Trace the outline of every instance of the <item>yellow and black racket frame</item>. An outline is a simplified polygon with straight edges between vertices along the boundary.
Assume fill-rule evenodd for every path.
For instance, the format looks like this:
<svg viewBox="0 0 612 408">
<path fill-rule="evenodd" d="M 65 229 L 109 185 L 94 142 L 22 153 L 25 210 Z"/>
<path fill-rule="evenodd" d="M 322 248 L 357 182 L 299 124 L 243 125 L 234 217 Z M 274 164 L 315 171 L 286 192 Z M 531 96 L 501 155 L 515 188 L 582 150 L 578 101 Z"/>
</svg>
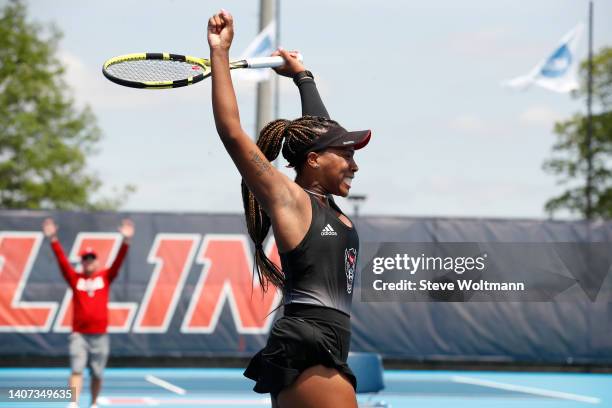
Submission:
<svg viewBox="0 0 612 408">
<path fill-rule="evenodd" d="M 211 75 L 211 67 L 210 60 L 191 56 L 169 53 L 134 53 L 114 57 L 108 60 L 103 64 L 102 71 L 104 76 L 111 81 L 120 85 L 134 88 L 145 89 L 162 89 L 183 87 L 197 83 Z M 107 70 L 108 68 L 119 63 L 133 61 L 144 61 L 147 60 L 154 60 L 184 62 L 201 67 L 203 72 L 193 76 L 178 80 L 162 81 L 135 81 L 117 77 Z M 243 68 L 269 68 L 282 66 L 285 62 L 281 56 L 271 56 L 269 57 L 256 57 L 230 62 L 230 69 Z M 301 54 L 297 54 L 296 58 L 300 61 L 304 60 Z"/>
<path fill-rule="evenodd" d="M 104 76 L 111 81 L 120 85 L 134 88 L 147 89 L 163 89 L 183 87 L 197 83 L 211 75 L 210 61 L 206 59 L 185 55 L 169 53 L 134 53 L 114 57 L 106 61 L 103 66 L 102 71 Z M 159 60 L 185 62 L 201 67 L 204 72 L 180 80 L 168 81 L 132 81 L 117 77 L 111 74 L 107 69 L 114 64 L 131 61 L 142 61 L 144 60 Z M 247 66 L 246 61 L 237 61 L 232 63 L 232 68 L 243 68 Z"/>
</svg>

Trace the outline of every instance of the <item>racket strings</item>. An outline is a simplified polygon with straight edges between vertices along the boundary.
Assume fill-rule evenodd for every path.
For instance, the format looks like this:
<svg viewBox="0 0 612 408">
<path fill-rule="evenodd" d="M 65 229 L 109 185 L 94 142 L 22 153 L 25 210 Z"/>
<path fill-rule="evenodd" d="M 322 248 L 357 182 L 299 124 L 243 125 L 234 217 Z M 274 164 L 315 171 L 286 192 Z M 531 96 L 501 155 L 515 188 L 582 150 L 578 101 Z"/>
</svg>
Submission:
<svg viewBox="0 0 612 408">
<path fill-rule="evenodd" d="M 106 68 L 107 72 L 116 77 L 125 80 L 137 82 L 160 82 L 182 80 L 202 74 L 206 74 L 207 70 L 198 65 L 195 65 L 188 62 L 168 60 L 133 60 L 116 63 Z"/>
</svg>

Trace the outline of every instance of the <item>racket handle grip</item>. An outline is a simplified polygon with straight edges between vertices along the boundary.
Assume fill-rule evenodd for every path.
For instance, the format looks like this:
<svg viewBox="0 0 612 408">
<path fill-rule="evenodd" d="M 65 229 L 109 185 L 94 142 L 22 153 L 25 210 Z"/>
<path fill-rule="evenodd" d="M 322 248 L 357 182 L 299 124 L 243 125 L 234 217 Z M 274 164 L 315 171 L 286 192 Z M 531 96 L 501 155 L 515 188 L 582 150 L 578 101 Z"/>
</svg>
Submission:
<svg viewBox="0 0 612 408">
<path fill-rule="evenodd" d="M 280 56 L 273 56 L 271 57 L 261 57 L 249 58 L 245 60 L 247 64 L 248 68 L 271 68 L 281 66 L 285 63 L 284 59 Z M 303 55 L 298 53 L 297 58 L 301 63 L 303 60 Z"/>
</svg>

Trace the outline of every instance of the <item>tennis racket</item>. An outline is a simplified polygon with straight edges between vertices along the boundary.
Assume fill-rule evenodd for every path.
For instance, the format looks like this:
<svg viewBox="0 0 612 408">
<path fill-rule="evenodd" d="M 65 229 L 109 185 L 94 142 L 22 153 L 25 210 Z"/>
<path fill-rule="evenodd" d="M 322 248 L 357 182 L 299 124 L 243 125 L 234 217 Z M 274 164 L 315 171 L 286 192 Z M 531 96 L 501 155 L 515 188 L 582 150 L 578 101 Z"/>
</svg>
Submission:
<svg viewBox="0 0 612 408">
<path fill-rule="evenodd" d="M 211 75 L 211 63 L 208 59 L 168 53 L 134 53 L 111 58 L 104 63 L 102 71 L 105 77 L 116 84 L 129 87 L 148 89 L 162 89 L 182 87 L 198 83 Z M 272 57 L 264 57 L 252 58 L 231 62 L 230 69 L 247 68 L 258 68 L 277 67 L 286 63 L 280 55 Z M 298 54 L 298 59 L 302 61 L 302 56 Z"/>
</svg>

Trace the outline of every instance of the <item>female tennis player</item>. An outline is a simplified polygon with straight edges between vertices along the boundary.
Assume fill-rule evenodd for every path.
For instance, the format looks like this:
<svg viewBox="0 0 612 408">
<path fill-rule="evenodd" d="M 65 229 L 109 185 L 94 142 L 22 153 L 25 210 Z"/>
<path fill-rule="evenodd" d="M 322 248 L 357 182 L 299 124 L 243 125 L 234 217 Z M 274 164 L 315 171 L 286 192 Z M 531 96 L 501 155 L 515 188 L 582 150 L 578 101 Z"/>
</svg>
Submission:
<svg viewBox="0 0 612 408">
<path fill-rule="evenodd" d="M 254 356 L 245 372 L 246 376 L 256 381 L 255 392 L 272 394 L 272 407 L 293 407 L 357 407 L 355 392 L 356 379 L 346 363 L 350 342 L 350 315 L 355 269 L 359 245 L 358 236 L 351 221 L 334 203 L 332 195 L 347 196 L 358 167 L 353 157 L 355 150 L 364 147 L 370 139 L 370 131 L 348 132 L 336 122 L 329 119 L 317 93 L 311 74 L 291 55 L 285 52 L 281 53 L 287 62 L 277 72 L 293 76 L 299 87 L 306 112 L 311 104 L 320 116 L 305 116 L 291 121 L 280 119 L 266 125 L 255 144 L 242 128 L 230 74 L 228 56 L 234 33 L 233 18 L 228 12 L 223 10 L 208 20 L 208 36 L 212 66 L 212 101 L 216 127 L 222 141 L 243 178 L 242 189 L 248 231 L 255 244 L 256 272 L 265 291 L 268 283 L 282 289 L 284 297 L 284 315 L 274 323 L 266 347 Z M 266 257 L 262 245 L 271 225 L 281 259 L 282 271 Z M 275 169 L 270 162 L 278 156 L 281 149 L 284 156 L 297 173 L 295 180 L 290 179 Z M 319 103 L 312 104 L 314 92 Z"/>
</svg>

